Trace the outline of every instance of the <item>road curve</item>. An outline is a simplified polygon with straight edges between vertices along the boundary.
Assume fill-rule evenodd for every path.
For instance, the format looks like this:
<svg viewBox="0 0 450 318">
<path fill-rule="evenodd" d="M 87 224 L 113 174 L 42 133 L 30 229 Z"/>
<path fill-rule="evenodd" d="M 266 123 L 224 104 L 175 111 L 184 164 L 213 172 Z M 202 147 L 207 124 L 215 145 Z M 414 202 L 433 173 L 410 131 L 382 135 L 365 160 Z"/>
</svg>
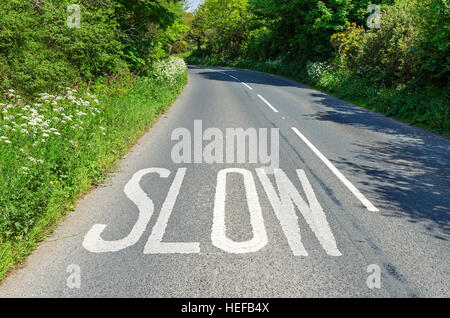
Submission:
<svg viewBox="0 0 450 318">
<path fill-rule="evenodd" d="M 198 66 L 189 66 L 189 84 L 172 107 L 121 161 L 120 168 L 105 184 L 86 195 L 58 228 L 28 259 L 23 267 L 15 271 L 0 284 L 0 297 L 450 297 L 450 140 L 348 103 L 286 79 L 254 71 Z M 175 163 L 172 153 L 177 141 L 170 140 L 174 131 L 195 133 L 195 121 L 201 121 L 203 131 L 210 127 L 225 134 L 227 128 L 279 129 L 279 175 L 264 172 L 260 163 L 207 163 L 200 158 L 198 163 Z M 193 153 L 199 145 L 192 141 Z M 381 276 L 377 286 L 378 268 Z"/>
</svg>

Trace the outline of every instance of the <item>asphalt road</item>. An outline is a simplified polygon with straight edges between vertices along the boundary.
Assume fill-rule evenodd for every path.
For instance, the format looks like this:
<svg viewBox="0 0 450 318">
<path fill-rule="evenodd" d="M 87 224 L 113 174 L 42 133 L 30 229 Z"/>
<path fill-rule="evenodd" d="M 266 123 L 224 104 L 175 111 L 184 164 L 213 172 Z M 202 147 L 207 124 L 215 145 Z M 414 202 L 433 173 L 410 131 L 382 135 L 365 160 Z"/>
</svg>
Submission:
<svg viewBox="0 0 450 318">
<path fill-rule="evenodd" d="M 361 108 L 285 79 L 252 71 L 191 66 L 189 83 L 174 105 L 133 148 L 107 182 L 84 197 L 61 225 L 28 259 L 22 268 L 14 271 L 0 286 L 0 296 L 67 297 L 407 297 L 450 297 L 450 140 Z M 225 135 L 227 128 L 279 129 L 279 169 L 273 175 L 261 162 L 225 163 L 210 163 L 198 158 L 199 163 L 176 163 L 172 151 L 178 142 L 170 137 L 177 128 L 186 128 L 194 136 L 194 120 L 201 120 L 203 129 L 214 128 Z M 199 145 L 192 141 L 192 158 L 198 149 Z M 376 288 L 378 267 L 380 271 L 380 288 Z M 236 152 L 250 156 L 250 150 Z"/>
</svg>

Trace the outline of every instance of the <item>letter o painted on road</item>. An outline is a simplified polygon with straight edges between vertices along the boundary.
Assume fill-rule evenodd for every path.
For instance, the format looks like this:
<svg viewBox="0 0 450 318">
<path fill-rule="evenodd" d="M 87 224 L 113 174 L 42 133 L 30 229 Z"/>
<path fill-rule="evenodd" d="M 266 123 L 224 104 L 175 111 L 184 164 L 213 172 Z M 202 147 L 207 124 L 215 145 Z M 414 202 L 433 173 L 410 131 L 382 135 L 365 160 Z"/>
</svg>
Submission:
<svg viewBox="0 0 450 318">
<path fill-rule="evenodd" d="M 236 254 L 256 252 L 264 247 L 268 242 L 266 231 L 257 192 L 252 173 L 244 169 L 231 168 L 222 170 L 218 173 L 215 199 L 213 225 L 211 237 L 213 245 L 227 252 Z M 253 235 L 253 239 L 242 242 L 236 242 L 231 240 L 226 236 L 225 215 L 226 187 L 227 174 L 234 173 L 240 174 L 244 177 L 244 182 L 248 208 L 250 215 L 250 219 Z"/>
</svg>

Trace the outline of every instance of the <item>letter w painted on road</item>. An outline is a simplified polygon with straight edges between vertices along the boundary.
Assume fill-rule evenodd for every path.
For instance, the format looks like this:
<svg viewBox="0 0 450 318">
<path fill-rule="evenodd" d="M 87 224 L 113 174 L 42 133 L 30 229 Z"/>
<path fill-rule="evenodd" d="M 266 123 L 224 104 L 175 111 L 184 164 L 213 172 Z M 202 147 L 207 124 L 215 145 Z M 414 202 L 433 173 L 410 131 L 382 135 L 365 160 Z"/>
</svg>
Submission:
<svg viewBox="0 0 450 318">
<path fill-rule="evenodd" d="M 307 223 L 329 256 L 342 256 L 337 247 L 336 242 L 326 218 L 326 216 L 315 195 L 311 185 L 308 180 L 303 170 L 297 170 L 297 174 L 306 195 L 309 205 L 304 200 L 284 172 L 280 169 L 274 169 L 275 179 L 280 196 L 278 196 L 264 169 L 256 169 L 257 174 L 264 188 L 276 215 L 287 238 L 290 248 L 295 256 L 307 256 L 308 254 L 301 241 L 300 229 L 294 205 L 298 208 Z"/>
</svg>

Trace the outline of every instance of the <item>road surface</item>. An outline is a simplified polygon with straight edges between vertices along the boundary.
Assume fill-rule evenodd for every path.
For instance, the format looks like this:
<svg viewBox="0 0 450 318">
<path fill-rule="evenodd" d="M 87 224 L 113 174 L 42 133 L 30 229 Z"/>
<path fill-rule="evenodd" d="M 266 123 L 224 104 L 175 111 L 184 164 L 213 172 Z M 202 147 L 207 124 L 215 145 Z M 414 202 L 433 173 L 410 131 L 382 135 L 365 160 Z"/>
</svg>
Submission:
<svg viewBox="0 0 450 318">
<path fill-rule="evenodd" d="M 28 259 L 22 268 L 15 271 L 0 284 L 0 297 L 342 297 L 450 297 L 450 291 L 450 140 L 348 103 L 283 78 L 251 71 L 209 67 L 189 66 L 189 84 L 173 106 L 131 150 L 105 184 L 86 195 L 58 228 Z M 214 138 L 196 141 L 209 127 L 225 148 L 227 128 L 253 129 L 259 133 L 267 129 L 267 138 L 260 134 L 258 140 L 274 153 L 271 170 L 259 158 L 256 163 L 250 159 L 252 154 L 261 154 L 248 149 L 209 153 L 216 161 L 201 157 L 205 148 Z M 186 161 L 177 164 L 176 152 L 185 133 L 190 133 L 191 153 L 178 151 Z M 237 161 L 238 155 L 245 155 L 242 162 Z"/>
</svg>

